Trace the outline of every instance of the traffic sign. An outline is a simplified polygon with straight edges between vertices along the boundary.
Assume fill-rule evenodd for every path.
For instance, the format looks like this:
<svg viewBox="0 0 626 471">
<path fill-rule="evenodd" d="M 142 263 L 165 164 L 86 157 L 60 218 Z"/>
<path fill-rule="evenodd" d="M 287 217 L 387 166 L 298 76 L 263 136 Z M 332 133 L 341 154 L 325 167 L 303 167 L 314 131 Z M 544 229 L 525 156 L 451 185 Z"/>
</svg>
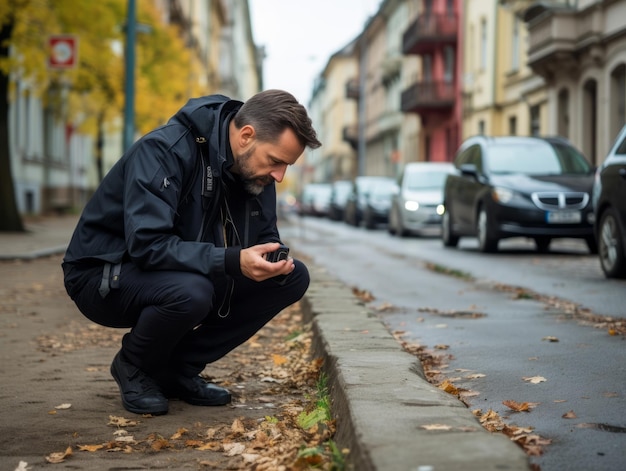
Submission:
<svg viewBox="0 0 626 471">
<path fill-rule="evenodd" d="M 51 35 L 48 39 L 48 66 L 52 69 L 69 69 L 76 66 L 78 59 L 78 40 L 76 36 L 72 35 Z"/>
</svg>

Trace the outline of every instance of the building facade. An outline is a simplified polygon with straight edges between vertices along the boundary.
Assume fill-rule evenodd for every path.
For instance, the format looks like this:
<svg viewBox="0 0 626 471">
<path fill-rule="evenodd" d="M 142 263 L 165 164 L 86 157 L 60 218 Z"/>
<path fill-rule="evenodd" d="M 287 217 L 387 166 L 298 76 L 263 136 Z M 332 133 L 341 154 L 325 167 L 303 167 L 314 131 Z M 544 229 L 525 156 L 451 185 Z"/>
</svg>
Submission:
<svg viewBox="0 0 626 471">
<path fill-rule="evenodd" d="M 67 101 L 67 88 L 60 87 L 49 92 L 57 94 L 56 100 L 45 100 L 34 93 L 35 88 L 29 79 L 15 75 L 12 79 L 14 92 L 9 113 L 9 124 L 11 167 L 17 206 L 20 214 L 38 214 L 62 210 L 81 209 L 99 182 L 99 178 L 109 170 L 122 155 L 122 115 L 110 121 L 100 133 L 79 132 L 77 126 L 63 112 L 63 103 Z M 262 51 L 255 45 L 252 35 L 248 0 L 150 0 L 158 10 L 163 24 L 178 24 L 185 39 L 185 45 L 190 51 L 191 64 L 188 71 L 178 71 L 179 79 L 189 83 L 187 96 L 181 97 L 181 105 L 200 89 L 200 94 L 223 93 L 237 99 L 245 100 L 262 89 Z M 123 54 L 123 44 L 109 44 L 118 54 Z M 48 103 L 61 103 L 57 107 Z"/>
</svg>

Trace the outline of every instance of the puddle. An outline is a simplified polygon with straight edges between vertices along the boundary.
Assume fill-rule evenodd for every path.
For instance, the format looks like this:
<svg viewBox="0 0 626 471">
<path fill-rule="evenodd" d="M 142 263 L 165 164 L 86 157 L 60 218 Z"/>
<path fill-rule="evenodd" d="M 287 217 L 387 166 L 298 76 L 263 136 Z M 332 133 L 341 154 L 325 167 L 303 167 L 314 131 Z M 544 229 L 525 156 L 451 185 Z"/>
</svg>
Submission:
<svg viewBox="0 0 626 471">
<path fill-rule="evenodd" d="M 626 433 L 626 427 L 617 426 L 608 424 L 598 423 L 584 423 L 576 425 L 579 428 L 588 428 L 598 430 L 615 433 Z"/>
</svg>

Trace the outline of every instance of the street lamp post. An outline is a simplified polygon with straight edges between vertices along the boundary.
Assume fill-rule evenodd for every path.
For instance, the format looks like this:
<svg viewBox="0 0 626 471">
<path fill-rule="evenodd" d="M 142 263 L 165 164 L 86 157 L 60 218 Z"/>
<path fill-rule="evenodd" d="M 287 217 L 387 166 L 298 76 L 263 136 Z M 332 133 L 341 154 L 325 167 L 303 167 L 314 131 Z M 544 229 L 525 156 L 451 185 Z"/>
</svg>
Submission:
<svg viewBox="0 0 626 471">
<path fill-rule="evenodd" d="M 125 152 L 131 145 L 134 139 L 134 123 L 135 75 L 135 53 L 136 31 L 136 4 L 135 0 L 128 0 L 127 7 L 126 37 L 125 54 L 125 98 L 124 117 L 123 140 L 123 151 Z"/>
</svg>

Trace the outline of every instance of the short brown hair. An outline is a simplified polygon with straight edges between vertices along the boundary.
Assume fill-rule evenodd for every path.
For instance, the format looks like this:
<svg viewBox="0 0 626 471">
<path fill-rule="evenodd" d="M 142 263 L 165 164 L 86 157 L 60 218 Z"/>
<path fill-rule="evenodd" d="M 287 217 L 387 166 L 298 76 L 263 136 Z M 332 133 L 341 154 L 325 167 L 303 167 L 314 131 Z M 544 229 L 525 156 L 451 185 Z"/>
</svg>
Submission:
<svg viewBox="0 0 626 471">
<path fill-rule="evenodd" d="M 246 125 L 254 126 L 258 140 L 268 142 L 276 142 L 286 128 L 292 128 L 301 145 L 314 149 L 322 145 L 319 140 L 304 106 L 300 104 L 292 94 L 282 90 L 269 89 L 258 93 L 245 102 L 234 117 L 234 124 L 239 129 Z"/>
</svg>

